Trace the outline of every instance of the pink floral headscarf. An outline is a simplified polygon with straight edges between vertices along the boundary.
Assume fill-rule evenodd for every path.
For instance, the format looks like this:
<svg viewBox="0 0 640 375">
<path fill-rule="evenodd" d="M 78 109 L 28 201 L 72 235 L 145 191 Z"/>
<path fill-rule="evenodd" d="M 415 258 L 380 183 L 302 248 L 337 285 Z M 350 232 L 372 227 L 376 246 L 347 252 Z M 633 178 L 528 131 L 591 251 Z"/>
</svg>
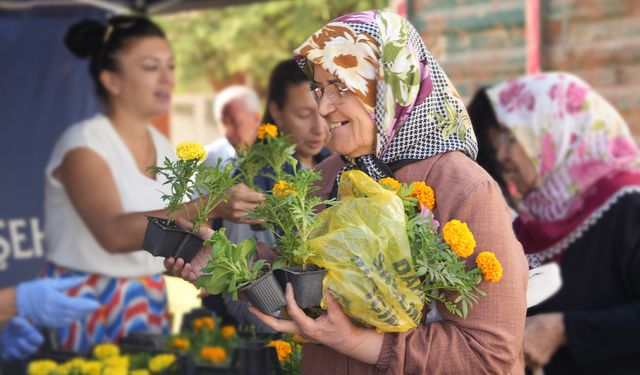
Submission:
<svg viewBox="0 0 640 375">
<path fill-rule="evenodd" d="M 522 224 L 536 223 L 536 230 L 542 230 L 539 238 L 544 238 L 544 223 L 554 224 L 556 241 L 561 241 L 561 235 L 570 235 L 557 230 L 567 221 L 575 222 L 567 230 L 585 229 L 576 217 L 584 214 L 586 206 L 595 211 L 598 205 L 588 204 L 587 199 L 599 193 L 603 180 L 625 171 L 636 173 L 640 165 L 638 149 L 625 122 L 616 110 L 600 95 L 581 79 L 568 73 L 555 72 L 526 76 L 497 85 L 487 91 L 499 123 L 510 129 L 529 157 L 541 177 L 539 185 L 522 199 L 520 220 Z M 552 249 L 541 262 L 559 254 L 571 241 L 551 245 L 552 239 L 547 250 Z"/>
</svg>

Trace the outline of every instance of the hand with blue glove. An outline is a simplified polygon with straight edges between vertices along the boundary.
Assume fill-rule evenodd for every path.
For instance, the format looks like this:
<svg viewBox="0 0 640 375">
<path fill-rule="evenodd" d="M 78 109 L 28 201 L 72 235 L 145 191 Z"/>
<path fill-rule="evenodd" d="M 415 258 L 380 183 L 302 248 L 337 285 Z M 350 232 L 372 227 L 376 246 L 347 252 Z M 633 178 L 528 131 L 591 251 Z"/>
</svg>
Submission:
<svg viewBox="0 0 640 375">
<path fill-rule="evenodd" d="M 25 319 L 18 316 L 11 319 L 2 329 L 0 333 L 0 357 L 4 360 L 23 359 L 36 352 L 44 340 L 40 332 Z"/>
<path fill-rule="evenodd" d="M 64 291 L 80 284 L 86 280 L 86 277 L 68 277 L 64 278 L 50 278 L 40 279 L 19 284 L 16 290 L 16 302 L 18 315 L 23 317 L 31 321 L 37 325 L 41 325 L 49 327 L 57 327 L 69 325 L 71 323 L 78 320 L 97 309 L 101 305 L 95 300 L 82 297 L 71 297 L 66 295 Z"/>
</svg>

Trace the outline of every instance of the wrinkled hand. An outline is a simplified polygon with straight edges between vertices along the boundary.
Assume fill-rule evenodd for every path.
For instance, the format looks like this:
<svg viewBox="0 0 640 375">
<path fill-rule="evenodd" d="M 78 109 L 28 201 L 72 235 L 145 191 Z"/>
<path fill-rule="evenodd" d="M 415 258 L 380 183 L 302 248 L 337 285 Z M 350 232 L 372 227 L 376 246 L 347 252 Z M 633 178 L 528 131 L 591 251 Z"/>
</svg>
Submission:
<svg viewBox="0 0 640 375">
<path fill-rule="evenodd" d="M 49 327 L 55 327 L 66 326 L 92 312 L 99 308 L 100 304 L 96 300 L 83 297 L 70 297 L 63 292 L 78 285 L 85 281 L 86 277 L 75 277 L 45 278 L 19 284 L 16 290 L 16 304 L 19 315 L 31 321 L 37 325 L 43 325 Z"/>
<path fill-rule="evenodd" d="M 258 221 L 245 218 L 249 211 L 253 211 L 258 204 L 264 199 L 262 194 L 248 187 L 244 183 L 236 184 L 230 189 L 229 196 L 226 202 L 219 204 L 212 212 L 213 217 L 219 217 L 239 223 L 255 224 L 260 222 Z"/>
<path fill-rule="evenodd" d="M 205 267 L 211 256 L 211 248 L 208 246 L 203 246 L 190 262 L 185 264 L 184 259 L 180 258 L 176 260 L 174 257 L 165 258 L 164 265 L 168 273 L 181 278 L 194 284 L 197 278 L 201 273 L 201 269 Z M 203 225 L 199 230 L 198 236 L 204 240 L 209 239 L 214 232 L 211 228 Z M 182 227 L 189 230 L 193 227 L 189 221 L 179 218 L 175 222 Z"/>
<path fill-rule="evenodd" d="M 356 327 L 351 321 L 335 298 L 325 289 L 324 293 L 327 304 L 327 314 L 315 319 L 308 317 L 295 301 L 292 285 L 287 283 L 286 290 L 287 311 L 292 320 L 279 319 L 263 313 L 253 306 L 249 308 L 260 320 L 276 332 L 281 332 L 297 334 L 316 342 L 320 343 L 337 351 L 370 364 L 376 364 L 383 338 L 372 330 Z M 379 341 L 373 338 L 378 337 Z M 366 353 L 364 357 L 361 353 Z"/>
<path fill-rule="evenodd" d="M 555 352 L 566 343 L 564 322 L 562 313 L 550 313 L 546 314 L 542 314 L 529 317 L 526 320 L 524 343 L 525 360 L 528 366 L 534 368 L 544 366 L 548 363 Z"/>
<path fill-rule="evenodd" d="M 16 315 L 5 325 L 0 333 L 0 338 L 1 358 L 4 360 L 23 359 L 36 352 L 44 340 L 40 332 L 25 319 Z"/>
</svg>

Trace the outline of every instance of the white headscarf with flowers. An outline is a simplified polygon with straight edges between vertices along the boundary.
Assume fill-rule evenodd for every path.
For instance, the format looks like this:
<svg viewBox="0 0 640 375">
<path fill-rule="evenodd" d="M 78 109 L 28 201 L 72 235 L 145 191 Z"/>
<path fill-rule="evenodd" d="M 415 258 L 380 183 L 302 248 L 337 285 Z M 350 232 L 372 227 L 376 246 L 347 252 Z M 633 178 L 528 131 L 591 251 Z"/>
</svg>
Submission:
<svg viewBox="0 0 640 375">
<path fill-rule="evenodd" d="M 302 68 L 313 80 L 313 66 L 320 66 L 335 76 L 351 90 L 370 113 L 377 127 L 376 154 L 367 156 L 362 164 L 356 159 L 357 165 L 375 179 L 386 177 L 386 173 L 375 173 L 379 168 L 362 168 L 372 160 L 392 165 L 404 165 L 409 162 L 421 160 L 440 153 L 459 150 L 476 159 L 477 146 L 471 123 L 461 98 L 442 69 L 428 51 L 414 27 L 399 15 L 383 11 L 366 11 L 346 15 L 333 20 L 314 34 L 294 52 Z"/>
<path fill-rule="evenodd" d="M 499 123 L 510 129 L 534 165 L 541 178 L 540 185 L 525 197 L 520 205 L 524 215 L 540 221 L 551 221 L 564 219 L 581 206 L 580 198 L 600 179 L 617 171 L 638 169 L 638 151 L 626 123 L 615 109 L 600 95 L 581 79 L 568 73 L 555 72 L 526 76 L 497 85 L 487 91 Z"/>
</svg>

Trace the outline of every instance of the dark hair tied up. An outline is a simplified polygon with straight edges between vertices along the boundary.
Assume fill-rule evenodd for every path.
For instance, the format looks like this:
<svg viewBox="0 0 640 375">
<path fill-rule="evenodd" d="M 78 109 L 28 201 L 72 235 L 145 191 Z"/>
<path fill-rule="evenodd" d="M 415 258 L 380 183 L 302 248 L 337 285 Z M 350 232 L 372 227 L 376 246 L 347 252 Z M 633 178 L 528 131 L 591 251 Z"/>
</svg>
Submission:
<svg viewBox="0 0 640 375">
<path fill-rule="evenodd" d="M 115 56 L 119 51 L 124 50 L 133 39 L 148 37 L 158 37 L 167 39 L 161 28 L 146 17 L 134 16 L 117 16 L 110 19 L 106 24 L 93 20 L 84 20 L 74 24 L 69 28 L 64 38 L 65 46 L 76 56 L 82 58 L 90 58 L 89 70 L 95 84 L 97 93 L 102 100 L 107 100 L 107 92 L 100 81 L 99 76 L 102 70 L 118 71 L 119 66 Z"/>
</svg>

